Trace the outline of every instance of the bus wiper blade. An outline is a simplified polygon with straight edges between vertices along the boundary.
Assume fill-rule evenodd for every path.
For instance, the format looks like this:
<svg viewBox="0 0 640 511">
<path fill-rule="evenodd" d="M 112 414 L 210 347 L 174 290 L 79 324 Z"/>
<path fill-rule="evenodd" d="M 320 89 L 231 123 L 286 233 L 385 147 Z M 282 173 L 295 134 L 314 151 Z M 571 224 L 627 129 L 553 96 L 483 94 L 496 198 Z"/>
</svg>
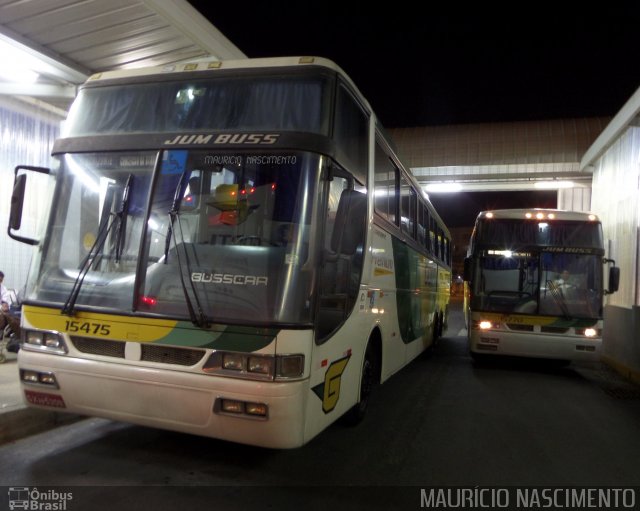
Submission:
<svg viewBox="0 0 640 511">
<path fill-rule="evenodd" d="M 188 254 L 184 241 L 181 222 L 179 217 L 177 217 L 178 229 L 180 232 L 180 245 L 176 238 L 176 229 L 172 229 L 174 244 L 176 248 L 176 257 L 181 284 L 185 298 L 186 305 L 189 312 L 191 322 L 196 326 L 202 328 L 206 328 L 211 324 L 203 310 L 198 293 L 193 282 L 190 277 L 192 272 Z M 190 288 L 185 281 L 183 267 L 183 263 L 180 256 L 179 246 L 183 246 L 186 270 L 189 276 Z M 193 301 L 190 295 L 189 290 L 193 295 Z M 194 307 L 194 301 L 197 310 Z"/>
<path fill-rule="evenodd" d="M 169 215 L 169 224 L 166 238 L 164 263 L 167 264 L 170 245 L 172 238 L 176 249 L 176 258 L 180 275 L 180 279 L 185 299 L 191 322 L 202 329 L 209 326 L 210 322 L 203 310 L 198 294 L 193 282 L 189 279 L 191 290 L 185 281 L 183 267 L 183 263 L 181 259 L 179 247 L 182 246 L 184 251 L 185 265 L 189 276 L 191 275 L 191 269 L 188 254 L 184 242 L 184 238 L 179 213 L 180 204 L 181 204 L 186 184 L 187 171 L 185 170 L 181 176 L 175 191 L 171 208 L 168 213 Z M 178 243 L 176 229 L 173 227 L 177 219 L 177 229 L 180 233 L 180 243 Z M 192 300 L 189 290 L 194 295 Z"/>
<path fill-rule="evenodd" d="M 114 214 L 108 222 L 104 222 L 99 230 L 95 241 L 82 263 L 77 277 L 70 293 L 61 311 L 62 314 L 72 316 L 74 313 L 75 304 L 85 277 L 89 269 L 94 262 L 101 251 L 108 236 L 115 222 L 116 217 Z"/>
<path fill-rule="evenodd" d="M 102 222 L 95 241 L 81 265 L 80 270 L 69 295 L 62 309 L 62 314 L 73 316 L 75 305 L 85 278 L 91 266 L 101 252 L 110 232 L 117 220 L 118 226 L 116 236 L 116 250 L 115 261 L 118 262 L 120 258 L 124 239 L 123 235 L 126 225 L 126 216 L 128 209 L 130 195 L 130 191 L 134 176 L 130 174 L 123 190 L 121 203 L 119 211 L 114 214 L 108 212 L 111 202 L 109 197 L 113 197 L 113 188 L 107 191 L 103 212 L 103 218 L 109 218 L 108 222 Z"/>
<path fill-rule="evenodd" d="M 168 260 L 168 255 L 173 232 L 173 225 L 179 213 L 179 208 L 184 193 L 183 190 L 185 183 L 187 172 L 185 169 L 181 175 L 177 186 L 175 190 L 171 208 L 168 213 L 169 215 L 169 224 L 165 240 L 164 263 L 167 264 Z"/>
<path fill-rule="evenodd" d="M 133 174 L 129 174 L 127 181 L 123 190 L 120 209 L 117 213 L 118 225 L 116 233 L 115 248 L 116 249 L 115 256 L 115 261 L 117 264 L 120 260 L 124 243 L 124 238 L 123 233 L 126 232 L 126 222 L 128 211 L 131 187 L 133 182 Z"/>
</svg>

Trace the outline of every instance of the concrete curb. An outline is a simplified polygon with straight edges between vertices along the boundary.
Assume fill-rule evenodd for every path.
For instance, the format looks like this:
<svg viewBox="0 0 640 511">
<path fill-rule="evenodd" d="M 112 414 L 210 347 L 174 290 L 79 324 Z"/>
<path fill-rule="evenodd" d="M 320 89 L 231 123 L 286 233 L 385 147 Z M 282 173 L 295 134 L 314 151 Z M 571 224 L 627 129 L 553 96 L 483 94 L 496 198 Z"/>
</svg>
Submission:
<svg viewBox="0 0 640 511">
<path fill-rule="evenodd" d="M 0 416 L 0 445 L 17 440 L 52 429 L 66 424 L 70 424 L 86 418 L 87 417 L 67 413 L 53 412 L 32 408 L 25 406 L 20 406 L 8 411 L 4 411 Z"/>
</svg>

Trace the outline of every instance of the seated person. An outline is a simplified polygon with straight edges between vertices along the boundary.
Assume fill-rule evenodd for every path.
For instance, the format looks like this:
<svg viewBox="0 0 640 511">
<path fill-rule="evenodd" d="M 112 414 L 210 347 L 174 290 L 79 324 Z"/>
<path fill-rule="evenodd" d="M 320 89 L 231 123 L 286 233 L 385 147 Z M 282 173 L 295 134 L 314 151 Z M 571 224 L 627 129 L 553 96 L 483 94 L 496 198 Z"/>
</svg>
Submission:
<svg viewBox="0 0 640 511">
<path fill-rule="evenodd" d="M 8 326 L 12 333 L 14 333 L 16 337 L 20 337 L 20 323 L 19 319 L 15 317 L 10 314 L 10 306 L 8 302 L 2 301 L 0 311 L 0 334 L 4 332 L 5 328 Z"/>
</svg>

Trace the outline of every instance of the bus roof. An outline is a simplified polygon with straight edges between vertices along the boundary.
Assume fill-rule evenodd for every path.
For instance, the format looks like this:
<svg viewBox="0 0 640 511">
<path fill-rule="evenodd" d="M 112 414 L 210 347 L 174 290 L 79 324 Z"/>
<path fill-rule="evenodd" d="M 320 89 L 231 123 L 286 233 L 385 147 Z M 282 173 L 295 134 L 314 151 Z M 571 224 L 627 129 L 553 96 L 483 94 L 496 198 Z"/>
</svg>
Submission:
<svg viewBox="0 0 640 511">
<path fill-rule="evenodd" d="M 481 211 L 477 216 L 477 220 L 488 218 L 503 219 L 534 219 L 582 221 L 600 222 L 598 216 L 590 212 L 583 212 L 553 209 L 533 208 L 523 209 L 501 209 Z"/>
<path fill-rule="evenodd" d="M 314 56 L 291 56 L 287 57 L 279 57 L 227 60 L 222 61 L 213 59 L 198 59 L 194 61 L 155 66 L 99 72 L 89 77 L 87 83 L 110 80 L 121 80 L 129 78 L 188 72 L 211 72 L 235 69 L 260 69 L 307 66 L 323 67 L 335 71 L 350 85 L 357 94 L 359 99 L 369 111 L 372 111 L 369 103 L 343 69 L 330 59 Z"/>
</svg>

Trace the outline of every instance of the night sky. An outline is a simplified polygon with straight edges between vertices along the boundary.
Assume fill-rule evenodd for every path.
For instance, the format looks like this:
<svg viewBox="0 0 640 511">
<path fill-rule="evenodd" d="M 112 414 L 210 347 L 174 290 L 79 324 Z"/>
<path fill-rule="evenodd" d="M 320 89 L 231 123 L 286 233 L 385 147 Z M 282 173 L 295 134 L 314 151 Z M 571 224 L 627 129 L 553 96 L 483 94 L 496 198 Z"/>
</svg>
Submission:
<svg viewBox="0 0 640 511">
<path fill-rule="evenodd" d="M 640 2 L 600 2 L 594 5 L 537 2 L 530 4 L 477 3 L 476 7 L 454 3 L 441 6 L 434 2 L 416 3 L 393 2 L 376 9 L 372 3 L 358 9 L 345 2 L 338 4 L 327 2 L 211 2 L 207 0 L 190 0 L 192 5 L 249 57 L 316 55 L 332 59 L 351 76 L 387 128 L 497 121 L 509 121 L 614 115 L 640 85 L 640 66 L 636 65 L 639 51 Z"/>
<path fill-rule="evenodd" d="M 192 5 L 249 57 L 315 55 L 332 59 L 352 78 L 385 126 L 389 128 L 486 122 L 501 122 L 615 115 L 640 85 L 640 67 L 637 62 L 640 46 L 640 2 L 603 2 L 592 5 L 568 3 L 491 4 L 485 1 L 472 6 L 466 4 L 425 2 L 420 4 L 395 2 L 376 7 L 371 2 L 358 8 L 345 2 L 336 4 L 325 2 L 211 2 L 207 0 L 189 0 Z M 549 192 L 510 193 L 505 197 L 518 198 L 520 206 L 548 205 Z M 455 200 L 458 204 L 482 202 L 482 206 L 505 198 L 504 194 L 494 196 L 473 193 Z M 451 197 L 432 195 L 433 204 L 451 203 Z M 532 196 L 536 204 L 522 203 Z"/>
</svg>

